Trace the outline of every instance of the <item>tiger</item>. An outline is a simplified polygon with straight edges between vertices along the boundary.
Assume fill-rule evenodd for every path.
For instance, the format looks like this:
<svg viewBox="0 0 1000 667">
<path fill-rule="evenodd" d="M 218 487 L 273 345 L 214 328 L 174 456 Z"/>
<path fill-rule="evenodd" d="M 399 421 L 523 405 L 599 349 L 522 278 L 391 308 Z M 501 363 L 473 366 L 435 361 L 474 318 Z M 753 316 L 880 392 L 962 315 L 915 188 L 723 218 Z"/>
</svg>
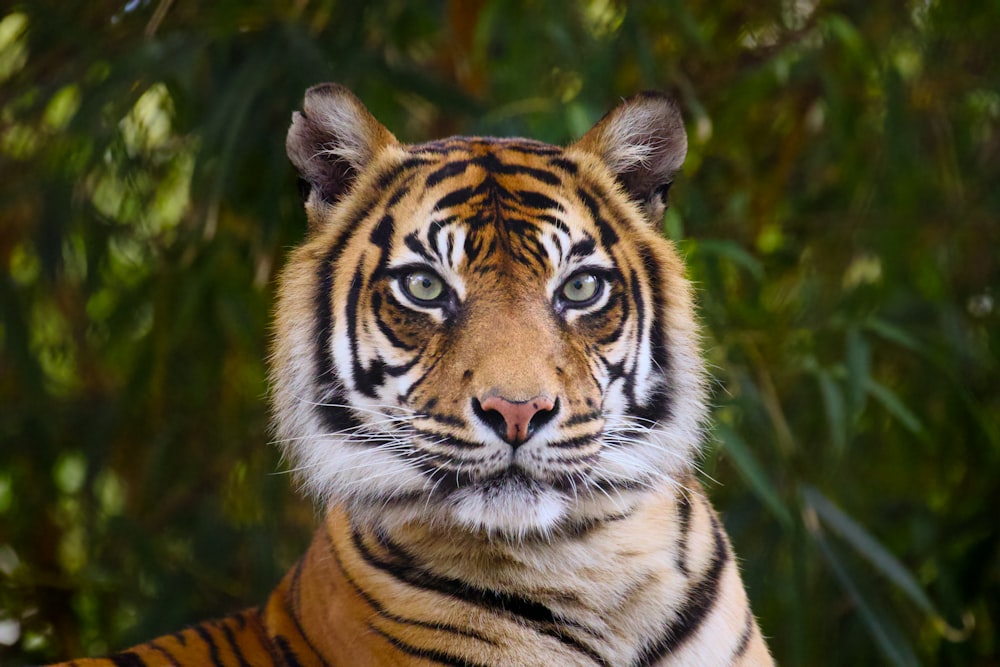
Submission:
<svg viewBox="0 0 1000 667">
<path fill-rule="evenodd" d="M 308 229 L 306 242 L 291 253 L 279 280 L 270 376 L 274 431 L 300 481 L 325 512 L 308 550 L 262 606 L 153 640 L 104 659 L 76 660 L 74 666 L 205 665 L 363 666 L 388 665 L 531 666 L 773 665 L 773 660 L 748 601 L 730 542 L 696 475 L 706 427 L 708 391 L 691 286 L 676 248 L 661 232 L 670 186 L 688 151 L 683 119 L 671 97 L 650 91 L 625 100 L 566 148 L 522 138 L 456 137 L 416 144 L 401 144 L 346 87 L 331 83 L 309 88 L 287 134 L 286 151 L 300 178 Z"/>
</svg>

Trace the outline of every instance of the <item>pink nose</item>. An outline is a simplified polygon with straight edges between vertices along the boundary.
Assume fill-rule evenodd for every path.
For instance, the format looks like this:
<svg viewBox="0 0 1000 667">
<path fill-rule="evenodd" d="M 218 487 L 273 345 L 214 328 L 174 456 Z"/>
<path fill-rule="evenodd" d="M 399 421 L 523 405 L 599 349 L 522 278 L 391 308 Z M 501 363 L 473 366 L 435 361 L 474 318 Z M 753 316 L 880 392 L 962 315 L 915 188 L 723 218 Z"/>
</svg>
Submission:
<svg viewBox="0 0 1000 667">
<path fill-rule="evenodd" d="M 513 445 L 518 445 L 526 441 L 532 433 L 535 427 L 544 423 L 555 414 L 556 402 L 545 396 L 540 395 L 526 401 L 520 402 L 513 402 L 499 396 L 490 396 L 481 402 L 482 417 L 509 443 Z M 502 419 L 502 424 L 496 419 L 497 415 Z"/>
</svg>

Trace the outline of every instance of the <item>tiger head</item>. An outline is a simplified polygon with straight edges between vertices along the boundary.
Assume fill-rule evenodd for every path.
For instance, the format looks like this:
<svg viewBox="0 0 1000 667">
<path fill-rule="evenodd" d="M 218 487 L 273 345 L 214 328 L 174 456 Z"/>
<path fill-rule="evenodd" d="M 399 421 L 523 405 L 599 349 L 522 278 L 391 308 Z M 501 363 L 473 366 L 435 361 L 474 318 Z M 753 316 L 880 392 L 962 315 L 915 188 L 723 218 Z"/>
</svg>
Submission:
<svg viewBox="0 0 1000 667">
<path fill-rule="evenodd" d="M 382 522 L 423 521 L 504 535 L 552 534 L 562 528 L 627 511 L 641 496 L 680 482 L 697 456 L 705 407 L 705 390 L 690 289 L 675 249 L 658 231 L 669 185 L 687 150 L 680 113 L 665 96 L 647 93 L 623 102 L 577 142 L 564 149 L 532 140 L 458 137 L 415 145 L 400 144 L 345 87 L 328 83 L 310 89 L 288 132 L 287 151 L 301 177 L 310 229 L 308 240 L 291 255 L 281 281 L 272 369 L 276 430 L 304 484 L 325 503 L 343 503 L 355 519 Z"/>
</svg>

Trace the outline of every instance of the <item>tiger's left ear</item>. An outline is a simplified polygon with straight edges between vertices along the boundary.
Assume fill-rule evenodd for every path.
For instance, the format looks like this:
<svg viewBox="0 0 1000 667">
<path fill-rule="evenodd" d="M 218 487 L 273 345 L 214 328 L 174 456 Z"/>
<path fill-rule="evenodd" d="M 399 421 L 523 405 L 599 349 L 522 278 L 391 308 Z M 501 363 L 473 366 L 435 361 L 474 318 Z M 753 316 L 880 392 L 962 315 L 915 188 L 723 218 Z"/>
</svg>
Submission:
<svg viewBox="0 0 1000 667">
<path fill-rule="evenodd" d="M 610 169 L 629 195 L 641 208 L 650 222 L 659 226 L 667 206 L 667 194 L 674 175 L 682 165 L 687 151 L 687 138 L 681 114 L 672 99 L 661 93 L 645 92 L 628 99 L 612 110 L 572 146 L 599 156 Z"/>
</svg>

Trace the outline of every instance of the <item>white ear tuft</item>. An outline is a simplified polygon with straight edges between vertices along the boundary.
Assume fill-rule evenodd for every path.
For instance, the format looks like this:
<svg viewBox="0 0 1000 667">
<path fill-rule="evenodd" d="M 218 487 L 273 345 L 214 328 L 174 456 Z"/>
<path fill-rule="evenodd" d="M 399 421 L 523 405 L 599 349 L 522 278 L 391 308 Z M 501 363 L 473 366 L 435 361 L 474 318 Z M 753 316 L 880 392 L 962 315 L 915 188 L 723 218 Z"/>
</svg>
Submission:
<svg viewBox="0 0 1000 667">
<path fill-rule="evenodd" d="M 673 176 L 683 163 L 687 149 L 687 138 L 682 118 L 674 102 L 666 95 L 648 91 L 630 98 L 611 111 L 577 142 L 573 146 L 599 156 L 610 169 L 628 193 L 643 209 L 650 221 L 659 224 L 667 204 L 666 197 Z"/>
<path fill-rule="evenodd" d="M 287 153 L 308 189 L 303 192 L 307 208 L 323 208 L 336 202 L 346 194 L 359 172 L 365 169 L 382 148 L 396 142 L 395 137 L 371 115 L 358 98 L 345 87 L 332 82 L 311 87 L 306 91 L 302 112 L 294 112 L 286 140 Z"/>
</svg>

